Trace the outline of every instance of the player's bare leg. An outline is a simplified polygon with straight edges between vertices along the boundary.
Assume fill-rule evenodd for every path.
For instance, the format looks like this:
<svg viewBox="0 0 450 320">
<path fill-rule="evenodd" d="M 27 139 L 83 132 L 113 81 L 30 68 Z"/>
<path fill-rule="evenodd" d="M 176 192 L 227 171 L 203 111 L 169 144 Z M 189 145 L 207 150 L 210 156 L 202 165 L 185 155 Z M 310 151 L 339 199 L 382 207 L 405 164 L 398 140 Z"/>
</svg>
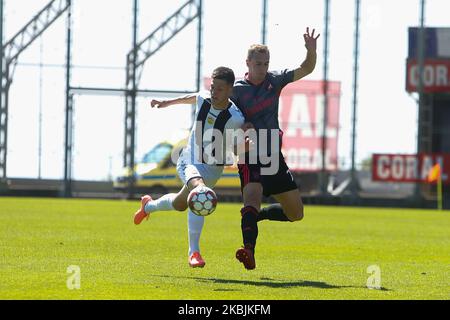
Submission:
<svg viewBox="0 0 450 320">
<path fill-rule="evenodd" d="M 273 196 L 280 204 L 282 208 L 284 213 L 289 220 L 293 222 L 302 220 L 304 216 L 304 209 L 299 189 L 294 189 L 296 190 L 291 190 L 286 192 L 274 195 Z"/>
<path fill-rule="evenodd" d="M 193 178 L 189 180 L 187 184 L 190 191 L 191 190 L 192 190 L 196 187 L 201 185 L 205 186 L 206 185 L 203 179 L 199 177 L 200 178 Z"/>
<path fill-rule="evenodd" d="M 263 188 L 262 190 L 262 185 L 259 183 L 250 182 L 243 189 L 243 197 L 244 207 L 248 206 L 252 206 L 254 208 L 259 211 L 261 206 L 262 194 Z"/>
</svg>

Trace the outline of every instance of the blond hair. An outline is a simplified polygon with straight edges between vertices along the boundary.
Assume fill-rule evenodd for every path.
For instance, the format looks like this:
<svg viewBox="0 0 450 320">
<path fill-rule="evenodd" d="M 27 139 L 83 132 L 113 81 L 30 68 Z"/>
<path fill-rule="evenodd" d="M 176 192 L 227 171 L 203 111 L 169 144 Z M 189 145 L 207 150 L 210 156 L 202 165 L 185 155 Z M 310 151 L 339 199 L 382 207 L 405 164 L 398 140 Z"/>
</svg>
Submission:
<svg viewBox="0 0 450 320">
<path fill-rule="evenodd" d="M 254 54 L 259 53 L 265 53 L 269 54 L 269 50 L 267 46 L 266 45 L 258 44 L 252 44 L 248 50 L 247 59 L 250 60 L 253 56 Z"/>
</svg>

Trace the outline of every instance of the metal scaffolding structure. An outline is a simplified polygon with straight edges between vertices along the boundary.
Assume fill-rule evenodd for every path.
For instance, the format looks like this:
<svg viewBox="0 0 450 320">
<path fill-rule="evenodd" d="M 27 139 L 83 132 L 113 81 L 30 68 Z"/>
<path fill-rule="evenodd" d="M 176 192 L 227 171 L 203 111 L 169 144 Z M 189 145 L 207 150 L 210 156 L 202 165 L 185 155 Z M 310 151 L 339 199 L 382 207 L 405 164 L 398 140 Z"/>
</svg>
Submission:
<svg viewBox="0 0 450 320">
<path fill-rule="evenodd" d="M 31 44 L 70 7 L 70 0 L 54 0 L 50 2 L 40 11 L 20 30 L 8 41 L 2 46 L 1 65 L 2 65 L 1 74 L 1 88 L 0 111 L 0 178 L 6 178 L 7 158 L 8 124 L 8 93 L 13 80 L 14 71 L 20 54 Z M 2 8 L 1 23 L 3 26 L 3 0 L 1 6 Z"/>
<path fill-rule="evenodd" d="M 0 113 L 0 177 L 6 178 L 7 129 L 8 91 L 12 81 L 13 70 L 19 54 L 39 36 L 60 16 L 68 9 L 67 20 L 66 59 L 66 87 L 65 122 L 64 179 L 64 196 L 71 196 L 73 136 L 73 97 L 77 94 L 117 94 L 125 96 L 124 142 L 123 164 L 132 172 L 134 171 L 136 143 L 135 139 L 136 109 L 136 99 L 139 94 L 163 93 L 162 90 L 139 90 L 139 82 L 146 61 L 163 47 L 174 37 L 193 21 L 198 20 L 197 45 L 197 77 L 196 90 L 200 90 L 201 78 L 202 23 L 202 0 L 190 0 L 186 2 L 146 37 L 138 43 L 137 34 L 138 26 L 139 0 L 133 0 L 133 9 L 132 42 L 131 49 L 126 57 L 126 75 L 125 88 L 100 88 L 72 87 L 70 82 L 71 76 L 72 20 L 70 7 L 71 0 L 53 0 L 8 42 L 1 48 L 4 52 L 2 62 L 2 95 Z M 326 194 L 326 164 L 325 159 L 328 97 L 328 62 L 329 14 L 330 0 L 325 0 L 324 25 L 324 49 L 323 74 L 324 110 L 322 147 L 322 165 L 319 184 L 322 194 Z M 268 0 L 262 0 L 262 14 L 261 39 L 262 43 L 267 43 L 267 32 Z M 356 79 L 358 73 L 357 62 L 357 43 L 358 39 L 359 7 L 360 0 L 356 0 L 356 6 L 355 61 L 354 74 Z M 353 127 L 352 138 L 352 178 L 356 179 L 354 163 L 355 151 L 355 127 Z M 130 174 L 128 191 L 129 197 L 133 197 L 134 174 Z M 356 81 L 354 91 L 354 105 L 353 122 L 356 123 Z M 185 93 L 190 91 L 172 91 L 168 90 L 164 93 Z"/>
<path fill-rule="evenodd" d="M 139 82 L 145 62 L 195 19 L 198 19 L 198 47 L 201 48 L 201 26 L 202 0 L 191 0 L 187 2 L 182 6 L 144 39 L 137 43 L 137 33 L 138 23 L 137 19 L 138 13 L 138 0 L 134 0 L 133 13 L 133 45 L 132 50 L 127 54 L 126 79 L 125 126 L 124 165 L 132 174 L 129 175 L 128 188 L 128 194 L 131 198 L 134 193 L 134 185 L 135 179 L 134 175 L 135 159 L 135 134 L 136 112 L 136 103 L 137 91 Z M 197 89 L 199 89 L 200 75 L 200 57 L 201 51 L 199 48 L 198 53 L 198 64 Z"/>
<path fill-rule="evenodd" d="M 136 102 L 137 94 L 180 93 L 192 92 L 200 89 L 201 77 L 201 70 L 202 0 L 190 0 L 183 5 L 142 41 L 137 42 L 138 15 L 138 0 L 133 0 L 133 39 L 132 48 L 126 58 L 126 85 L 124 89 L 110 88 L 71 87 L 71 78 L 72 24 L 71 0 L 52 0 L 41 10 L 10 40 L 0 47 L 2 51 L 1 76 L 0 129 L 0 178 L 6 179 L 7 151 L 8 103 L 8 94 L 13 78 L 14 71 L 19 55 L 54 22 L 67 10 L 66 27 L 66 84 L 65 117 L 64 168 L 64 196 L 71 197 L 72 173 L 73 129 L 73 99 L 75 94 L 91 94 L 100 93 L 124 95 L 126 97 L 124 162 L 125 166 L 134 171 Z M 197 74 L 195 88 L 190 91 L 156 90 L 139 90 L 138 86 L 144 65 L 146 61 L 195 19 L 198 19 Z M 3 41 L 3 0 L 0 4 L 1 33 Z M 131 175 L 129 191 L 130 197 L 133 192 L 133 175 Z"/>
<path fill-rule="evenodd" d="M 3 27 L 4 1 L 0 0 L 0 18 L 1 62 L 0 66 L 1 78 L 0 123 L 0 180 L 5 180 L 7 176 L 8 126 L 8 113 L 9 91 L 13 81 L 14 72 L 19 56 L 57 20 L 66 13 L 66 52 L 65 73 L 66 77 L 65 90 L 64 161 L 63 196 L 72 197 L 73 126 L 74 96 L 88 94 L 102 94 L 123 96 L 125 109 L 124 122 L 123 166 L 130 171 L 128 185 L 128 197 L 134 197 L 136 137 L 136 111 L 137 97 L 141 95 L 151 96 L 157 94 L 181 94 L 200 90 L 202 82 L 201 66 L 202 60 L 202 40 L 203 0 L 188 0 L 163 21 L 143 39 L 138 39 L 139 17 L 139 0 L 132 0 L 132 42 L 129 51 L 124 59 L 126 70 L 125 86 L 121 88 L 91 87 L 75 87 L 71 86 L 73 32 L 72 25 L 74 0 L 52 0 L 26 23 L 11 39 L 4 43 L 3 38 Z M 139 90 L 139 83 L 146 62 L 177 35 L 194 22 L 197 22 L 197 52 L 196 81 L 193 88 L 181 91 L 169 90 Z M 326 167 L 326 161 L 329 96 L 329 33 L 331 0 L 324 0 L 323 61 L 323 118 L 321 146 L 322 155 L 320 172 L 318 173 L 320 196 L 330 195 L 327 185 L 329 172 Z M 353 68 L 353 94 L 351 122 L 351 162 L 349 190 L 354 198 L 358 197 L 358 174 L 356 166 L 357 140 L 356 130 L 358 99 L 359 51 L 361 12 L 362 0 L 355 0 Z M 429 97 L 423 91 L 423 78 L 419 76 L 419 115 L 417 152 L 429 152 L 431 147 L 431 107 L 428 101 Z M 419 74 L 423 72 L 424 54 L 423 49 L 425 45 L 424 36 L 425 0 L 420 0 L 420 34 L 418 46 Z M 269 14 L 269 0 L 261 0 L 261 43 L 267 43 L 267 21 Z M 420 197 L 420 185 L 417 185 L 415 197 Z"/>
</svg>

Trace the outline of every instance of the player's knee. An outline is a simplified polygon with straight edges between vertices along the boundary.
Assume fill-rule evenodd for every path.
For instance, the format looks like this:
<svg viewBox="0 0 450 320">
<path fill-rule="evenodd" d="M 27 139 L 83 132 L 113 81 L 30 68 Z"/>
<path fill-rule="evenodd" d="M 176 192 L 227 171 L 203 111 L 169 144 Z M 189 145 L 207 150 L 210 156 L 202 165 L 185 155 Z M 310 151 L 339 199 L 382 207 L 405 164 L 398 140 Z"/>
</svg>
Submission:
<svg viewBox="0 0 450 320">
<path fill-rule="evenodd" d="M 260 209 L 261 205 L 261 195 L 257 193 L 254 194 L 250 193 L 246 193 L 248 194 L 244 194 L 244 207 L 246 207 L 248 206 L 256 208 L 258 210 Z"/>
<path fill-rule="evenodd" d="M 195 177 L 195 178 L 190 179 L 187 184 L 190 189 L 191 190 L 200 185 L 205 185 L 205 183 L 203 179 L 199 177 Z"/>
<path fill-rule="evenodd" d="M 300 221 L 304 218 L 304 216 L 303 211 L 297 211 L 295 216 L 294 217 L 291 221 L 291 222 Z"/>
<path fill-rule="evenodd" d="M 301 203 L 300 206 L 294 210 L 291 210 L 289 213 L 288 217 L 291 222 L 300 221 L 304 218 L 304 215 L 303 206 Z"/>
<path fill-rule="evenodd" d="M 184 211 L 186 210 L 188 206 L 187 207 L 187 202 L 185 201 L 179 201 L 175 200 L 172 204 L 173 208 L 178 211 Z"/>
</svg>

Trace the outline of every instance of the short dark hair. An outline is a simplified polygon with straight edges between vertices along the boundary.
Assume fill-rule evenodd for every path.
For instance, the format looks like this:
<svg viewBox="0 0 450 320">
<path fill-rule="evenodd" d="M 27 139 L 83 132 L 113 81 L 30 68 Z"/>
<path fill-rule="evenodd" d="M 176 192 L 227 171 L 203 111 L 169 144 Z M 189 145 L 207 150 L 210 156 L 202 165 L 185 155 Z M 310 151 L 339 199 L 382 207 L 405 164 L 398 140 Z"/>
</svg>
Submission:
<svg viewBox="0 0 450 320">
<path fill-rule="evenodd" d="M 212 74 L 212 79 L 218 79 L 226 81 L 229 84 L 234 85 L 235 80 L 235 76 L 233 70 L 229 68 L 225 67 L 219 67 L 215 69 L 214 70 Z"/>
</svg>

